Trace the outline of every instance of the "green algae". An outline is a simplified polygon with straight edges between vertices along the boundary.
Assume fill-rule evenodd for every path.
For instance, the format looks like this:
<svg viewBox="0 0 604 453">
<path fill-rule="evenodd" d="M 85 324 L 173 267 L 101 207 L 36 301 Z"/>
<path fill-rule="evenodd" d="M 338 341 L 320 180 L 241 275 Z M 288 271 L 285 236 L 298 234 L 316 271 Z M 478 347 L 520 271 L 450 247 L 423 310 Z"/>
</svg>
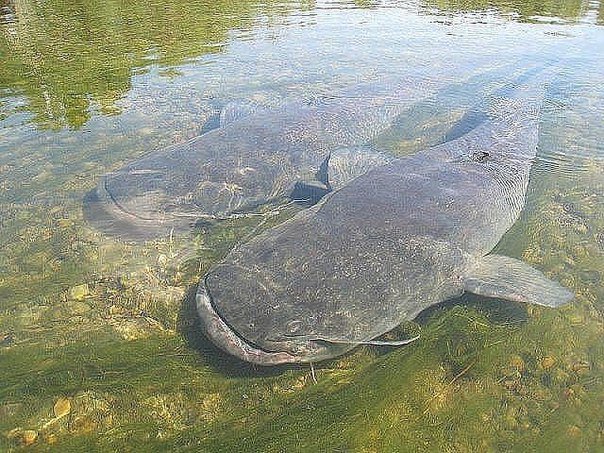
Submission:
<svg viewBox="0 0 604 453">
<path fill-rule="evenodd" d="M 487 11 L 495 8 L 505 13 L 510 13 L 517 14 L 521 20 L 529 21 L 533 21 L 539 16 L 554 18 L 560 18 L 570 20 L 577 20 L 585 7 L 583 3 L 579 0 L 567 1 L 544 1 L 540 0 L 519 2 L 506 0 L 429 0 L 427 3 L 444 10 L 460 12 L 466 12 Z"/>
</svg>

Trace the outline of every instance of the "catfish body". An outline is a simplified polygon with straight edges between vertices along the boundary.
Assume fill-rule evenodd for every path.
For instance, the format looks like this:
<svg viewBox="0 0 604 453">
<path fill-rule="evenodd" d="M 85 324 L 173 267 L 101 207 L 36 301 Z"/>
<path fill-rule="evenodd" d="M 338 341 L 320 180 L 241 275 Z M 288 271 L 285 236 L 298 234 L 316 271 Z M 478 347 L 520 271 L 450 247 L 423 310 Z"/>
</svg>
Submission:
<svg viewBox="0 0 604 453">
<path fill-rule="evenodd" d="M 508 99 L 495 108 L 489 120 L 458 139 L 371 170 L 325 198 L 317 205 L 233 250 L 226 259 L 207 274 L 199 286 L 196 303 L 205 333 L 218 346 L 241 359 L 264 365 L 295 362 L 309 362 L 335 357 L 361 344 L 375 342 L 375 338 L 414 317 L 425 308 L 468 291 L 484 295 L 552 306 L 570 301 L 572 293 L 520 261 L 501 256 L 488 254 L 517 219 L 524 205 L 530 170 L 538 141 L 538 100 L 521 90 L 514 99 Z"/>
<path fill-rule="evenodd" d="M 356 158 L 369 166 L 375 163 L 375 153 L 359 148 L 388 127 L 399 114 L 414 103 L 429 96 L 445 85 L 446 81 L 417 76 L 393 81 L 387 80 L 370 84 L 360 84 L 334 96 L 313 102 L 290 101 L 272 110 L 246 107 L 244 112 L 224 114 L 220 126 L 186 143 L 152 153 L 102 177 L 97 187 L 86 199 L 85 216 L 103 231 L 130 239 L 150 239 L 173 230 L 185 230 L 201 219 L 222 219 L 247 213 L 264 204 L 287 196 L 306 197 L 309 191 L 318 199 L 333 188 L 328 180 L 327 167 L 331 155 L 337 149 L 356 154 Z M 364 169 L 357 166 L 358 174 Z"/>
</svg>

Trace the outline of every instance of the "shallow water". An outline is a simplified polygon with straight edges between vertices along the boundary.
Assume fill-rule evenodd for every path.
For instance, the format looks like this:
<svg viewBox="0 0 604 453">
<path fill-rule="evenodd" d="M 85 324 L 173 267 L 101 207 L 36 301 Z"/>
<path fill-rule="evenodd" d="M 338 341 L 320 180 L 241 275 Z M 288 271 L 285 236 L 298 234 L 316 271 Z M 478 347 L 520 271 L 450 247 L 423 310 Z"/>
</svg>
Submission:
<svg viewBox="0 0 604 453">
<path fill-rule="evenodd" d="M 28 444 L 47 449 L 257 451 L 311 450 L 364 451 L 595 451 L 604 449 L 604 326 L 604 87 L 604 7 L 596 2 L 563 1 L 287 2 L 114 1 L 110 3 L 0 0 L 0 449 L 16 449 Z M 234 101 L 251 101 L 271 109 L 290 99 L 317 100 L 362 82 L 421 74 L 444 82 L 445 87 L 412 107 L 374 142 L 395 155 L 407 155 L 460 134 L 467 112 L 484 107 L 498 90 L 514 84 L 525 71 L 546 66 L 555 68 L 542 113 L 539 147 L 523 215 L 497 246 L 496 252 L 525 260 L 577 293 L 571 305 L 555 310 L 469 296 L 432 308 L 391 335 L 421 334 L 421 339 L 406 347 L 392 349 L 361 347 L 339 359 L 309 366 L 261 369 L 234 360 L 212 347 L 200 334 L 191 299 L 200 276 L 238 243 L 294 214 L 301 207 L 265 210 L 264 215 L 199 226 L 189 234 L 161 237 L 146 243 L 132 243 L 104 235 L 83 221 L 82 200 L 103 175 L 149 152 L 186 141 L 211 127 L 220 109 Z"/>
</svg>

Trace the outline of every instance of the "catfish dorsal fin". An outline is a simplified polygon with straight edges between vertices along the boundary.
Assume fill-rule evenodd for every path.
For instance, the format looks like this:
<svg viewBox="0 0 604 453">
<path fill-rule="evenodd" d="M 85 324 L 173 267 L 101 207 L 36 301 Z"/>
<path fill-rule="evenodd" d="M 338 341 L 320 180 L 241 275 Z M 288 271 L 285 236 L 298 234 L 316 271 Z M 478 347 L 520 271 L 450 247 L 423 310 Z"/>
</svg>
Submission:
<svg viewBox="0 0 604 453">
<path fill-rule="evenodd" d="M 493 254 L 480 258 L 465 276 L 464 283 L 464 289 L 469 292 L 484 296 L 552 307 L 557 307 L 567 303 L 574 297 L 573 293 L 556 282 L 549 279 L 536 269 L 521 261 L 504 256 Z"/>
<path fill-rule="evenodd" d="M 224 127 L 241 119 L 252 115 L 259 112 L 263 111 L 262 107 L 250 101 L 232 101 L 225 105 L 220 113 L 219 123 L 220 127 Z"/>
</svg>

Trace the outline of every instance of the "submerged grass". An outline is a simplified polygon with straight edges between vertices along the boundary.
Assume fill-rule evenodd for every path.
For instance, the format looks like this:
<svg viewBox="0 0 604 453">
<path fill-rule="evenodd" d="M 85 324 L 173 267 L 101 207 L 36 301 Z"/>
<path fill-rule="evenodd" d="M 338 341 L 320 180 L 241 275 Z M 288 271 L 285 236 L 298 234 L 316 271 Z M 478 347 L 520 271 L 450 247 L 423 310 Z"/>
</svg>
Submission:
<svg viewBox="0 0 604 453">
<path fill-rule="evenodd" d="M 192 304 L 195 285 L 191 285 L 181 304 L 178 319 L 153 317 L 162 329 L 149 328 L 143 335 L 123 336 L 115 326 L 116 318 L 123 322 L 144 318 L 128 305 L 133 304 L 128 282 L 122 282 L 122 297 L 108 301 L 98 282 L 84 299 L 91 309 L 72 317 L 50 309 L 36 322 L 43 330 L 35 334 L 13 324 L 13 340 L 5 339 L 1 353 L 3 384 L 0 388 L 0 428 L 4 449 L 27 444 L 29 431 L 36 433 L 35 447 L 44 450 L 129 450 L 143 447 L 147 450 L 177 449 L 219 451 L 345 450 L 362 451 L 415 451 L 435 448 L 444 451 L 508 450 L 521 451 L 576 449 L 587 450 L 603 442 L 602 342 L 601 288 L 596 285 L 581 287 L 575 304 L 557 311 L 473 297 L 437 306 L 426 312 L 410 328 L 421 329 L 421 340 L 402 349 L 361 348 L 338 360 L 316 365 L 316 385 L 307 366 L 263 369 L 240 363 L 216 350 L 201 337 Z M 249 225 L 237 233 L 232 225 L 209 232 L 200 244 L 236 241 Z M 53 415 L 53 404 L 62 397 L 71 401 L 70 413 L 60 419 Z M 192 281 L 196 273 L 194 266 L 184 267 L 182 282 Z M 209 247 L 204 263 L 221 258 L 216 247 Z M 122 308 L 114 315 L 106 306 Z M 68 304 L 66 298 L 49 304 Z M 590 256 L 587 266 L 597 265 Z"/>
</svg>

